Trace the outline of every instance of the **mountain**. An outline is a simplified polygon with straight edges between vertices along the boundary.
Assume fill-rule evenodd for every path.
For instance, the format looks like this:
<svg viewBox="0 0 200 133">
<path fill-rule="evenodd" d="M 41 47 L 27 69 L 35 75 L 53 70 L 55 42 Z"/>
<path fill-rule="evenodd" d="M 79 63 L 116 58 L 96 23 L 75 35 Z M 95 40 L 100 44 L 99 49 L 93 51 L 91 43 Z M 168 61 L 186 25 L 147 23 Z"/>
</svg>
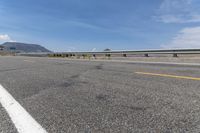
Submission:
<svg viewBox="0 0 200 133">
<path fill-rule="evenodd" d="M 20 43 L 18 42 L 5 42 L 4 44 L 0 45 L 1 46 L 5 47 L 4 48 L 4 51 L 13 51 L 23 53 L 34 53 L 47 52 L 51 52 L 51 51 L 39 45 L 35 44 Z"/>
</svg>

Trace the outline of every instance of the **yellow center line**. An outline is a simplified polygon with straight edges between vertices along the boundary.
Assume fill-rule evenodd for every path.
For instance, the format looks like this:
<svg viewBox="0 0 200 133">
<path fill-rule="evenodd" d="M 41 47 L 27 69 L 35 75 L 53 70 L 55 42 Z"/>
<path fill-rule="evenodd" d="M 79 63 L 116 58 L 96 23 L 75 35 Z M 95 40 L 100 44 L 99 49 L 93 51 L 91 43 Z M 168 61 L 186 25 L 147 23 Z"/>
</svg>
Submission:
<svg viewBox="0 0 200 133">
<path fill-rule="evenodd" d="M 200 81 L 200 78 L 195 77 L 181 76 L 174 75 L 162 74 L 155 73 L 141 72 L 134 72 L 137 74 L 146 75 L 157 76 L 164 77 L 173 78 L 182 79 L 195 80 Z"/>
</svg>

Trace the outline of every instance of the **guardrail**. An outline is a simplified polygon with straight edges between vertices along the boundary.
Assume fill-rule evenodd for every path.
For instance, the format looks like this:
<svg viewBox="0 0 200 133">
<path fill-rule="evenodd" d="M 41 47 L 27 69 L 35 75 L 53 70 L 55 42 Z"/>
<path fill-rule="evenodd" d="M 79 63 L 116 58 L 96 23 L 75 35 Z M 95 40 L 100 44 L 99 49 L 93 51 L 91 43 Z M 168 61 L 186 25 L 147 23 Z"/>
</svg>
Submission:
<svg viewBox="0 0 200 133">
<path fill-rule="evenodd" d="M 169 49 L 167 50 L 148 50 L 132 51 L 112 51 L 96 52 L 60 52 L 48 54 L 48 56 L 53 57 L 66 57 L 81 56 L 85 57 L 86 56 L 95 57 L 99 55 L 104 55 L 108 57 L 110 57 L 114 55 L 126 57 L 129 55 L 142 55 L 146 57 L 149 57 L 150 54 L 170 54 L 174 56 L 172 57 L 178 57 L 178 55 L 189 54 L 200 54 L 200 49 L 173 49 L 169 50 Z"/>
</svg>

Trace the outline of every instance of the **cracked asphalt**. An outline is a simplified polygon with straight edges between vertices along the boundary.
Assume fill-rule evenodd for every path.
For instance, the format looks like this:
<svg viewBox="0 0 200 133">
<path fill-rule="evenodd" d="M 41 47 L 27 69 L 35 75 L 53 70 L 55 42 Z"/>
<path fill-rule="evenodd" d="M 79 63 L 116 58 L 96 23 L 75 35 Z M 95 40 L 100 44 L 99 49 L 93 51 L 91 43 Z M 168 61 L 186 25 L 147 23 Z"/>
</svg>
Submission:
<svg viewBox="0 0 200 133">
<path fill-rule="evenodd" d="M 150 64 L 120 62 L 88 61 L 79 61 L 62 59 L 48 58 L 14 57 L 0 57 L 0 83 L 31 115 L 40 125 L 50 133 L 133 133 L 137 132 L 141 133 L 145 132 L 168 133 L 200 132 L 200 81 L 147 75 L 139 75 L 134 72 L 146 72 L 167 74 L 183 76 L 200 77 L 200 66 L 168 64 Z M 0 104 L 0 133 L 13 133 L 17 132 L 15 127 L 4 108 Z"/>
</svg>

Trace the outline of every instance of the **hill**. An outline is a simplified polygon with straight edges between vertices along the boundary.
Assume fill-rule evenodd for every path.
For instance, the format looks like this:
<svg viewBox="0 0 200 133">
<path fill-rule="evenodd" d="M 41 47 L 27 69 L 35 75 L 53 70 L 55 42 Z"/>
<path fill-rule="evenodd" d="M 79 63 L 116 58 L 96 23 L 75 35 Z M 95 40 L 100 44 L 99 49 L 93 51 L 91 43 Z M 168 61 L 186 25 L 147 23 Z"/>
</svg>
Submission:
<svg viewBox="0 0 200 133">
<path fill-rule="evenodd" d="M 8 52 L 13 51 L 23 53 L 34 53 L 47 52 L 51 52 L 51 51 L 47 49 L 40 45 L 36 44 L 18 43 L 20 42 L 7 42 L 1 45 L 0 46 L 3 46 L 4 48 L 3 52 L 4 51 L 10 51 Z"/>
</svg>

